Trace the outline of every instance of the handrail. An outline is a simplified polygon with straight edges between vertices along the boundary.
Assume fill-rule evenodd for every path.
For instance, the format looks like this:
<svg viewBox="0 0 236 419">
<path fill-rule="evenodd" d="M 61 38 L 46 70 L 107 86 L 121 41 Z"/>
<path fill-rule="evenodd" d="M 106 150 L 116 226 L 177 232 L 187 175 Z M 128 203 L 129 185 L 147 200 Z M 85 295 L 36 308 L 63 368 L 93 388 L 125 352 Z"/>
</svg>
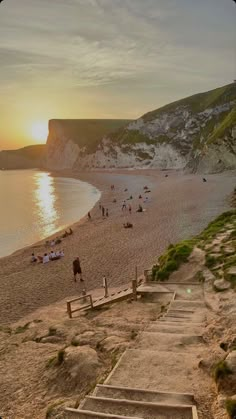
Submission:
<svg viewBox="0 0 236 419">
<path fill-rule="evenodd" d="M 92 296 L 91 294 L 87 294 L 82 296 L 81 296 L 77 298 L 70 300 L 67 301 L 67 311 L 69 318 L 72 318 L 72 314 L 76 312 L 81 310 L 82 309 L 89 307 L 93 308 L 93 303 Z M 82 299 L 85 299 L 88 298 L 90 299 L 89 305 L 88 303 L 85 307 L 83 304 L 83 306 L 76 309 L 72 310 L 71 304 L 76 301 L 78 301 Z"/>
</svg>

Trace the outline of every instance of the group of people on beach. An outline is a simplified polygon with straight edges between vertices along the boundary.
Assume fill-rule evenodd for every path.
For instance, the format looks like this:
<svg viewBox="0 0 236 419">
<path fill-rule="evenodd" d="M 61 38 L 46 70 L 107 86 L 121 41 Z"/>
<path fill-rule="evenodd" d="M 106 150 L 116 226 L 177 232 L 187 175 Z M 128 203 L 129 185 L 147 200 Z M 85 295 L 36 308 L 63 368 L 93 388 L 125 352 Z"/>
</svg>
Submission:
<svg viewBox="0 0 236 419">
<path fill-rule="evenodd" d="M 51 240 L 48 240 L 45 242 L 46 246 L 50 246 L 52 247 L 61 243 L 63 239 L 73 234 L 73 230 L 70 228 L 69 227 L 69 231 L 65 230 L 65 231 L 62 235 L 55 238 L 50 241 Z"/>
<path fill-rule="evenodd" d="M 60 250 L 54 251 L 53 250 L 49 253 L 45 253 L 42 257 L 41 255 L 35 256 L 34 252 L 33 254 L 32 252 L 31 259 L 31 263 L 33 263 L 37 262 L 45 264 L 51 261 L 54 261 L 62 258 L 63 256 L 64 258 L 64 250 Z"/>
</svg>

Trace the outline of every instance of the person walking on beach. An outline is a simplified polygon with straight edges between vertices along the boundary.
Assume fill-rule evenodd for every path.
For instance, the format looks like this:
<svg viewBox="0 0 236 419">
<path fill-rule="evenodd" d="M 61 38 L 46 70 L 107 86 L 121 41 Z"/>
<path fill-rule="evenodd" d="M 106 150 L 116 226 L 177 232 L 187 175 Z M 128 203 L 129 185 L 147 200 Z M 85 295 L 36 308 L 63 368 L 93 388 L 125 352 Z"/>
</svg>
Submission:
<svg viewBox="0 0 236 419">
<path fill-rule="evenodd" d="M 129 213 L 131 216 L 132 209 L 131 205 L 129 203 Z"/>
<path fill-rule="evenodd" d="M 123 210 L 121 211 L 126 210 L 126 201 L 123 201 L 122 209 Z"/>
<path fill-rule="evenodd" d="M 106 209 L 106 217 L 108 217 L 109 216 L 108 209 Z"/>
<path fill-rule="evenodd" d="M 77 258 L 73 261 L 73 269 L 74 279 L 75 283 L 77 281 L 76 277 L 77 279 L 77 275 L 78 273 L 81 282 L 83 282 L 84 281 L 82 277 L 82 272 L 81 268 L 80 261 L 79 257 L 75 257 Z"/>
<path fill-rule="evenodd" d="M 91 220 L 91 215 L 89 211 L 88 214 L 88 220 Z"/>
<path fill-rule="evenodd" d="M 102 217 L 106 216 L 105 215 L 105 209 L 102 205 Z"/>
</svg>

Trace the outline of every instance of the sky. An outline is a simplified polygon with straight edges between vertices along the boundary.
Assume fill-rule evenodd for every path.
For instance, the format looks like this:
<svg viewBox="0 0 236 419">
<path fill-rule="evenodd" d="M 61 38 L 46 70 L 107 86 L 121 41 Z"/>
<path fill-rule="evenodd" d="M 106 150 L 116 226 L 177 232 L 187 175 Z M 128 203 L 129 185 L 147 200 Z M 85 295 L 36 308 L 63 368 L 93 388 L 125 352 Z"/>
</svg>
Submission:
<svg viewBox="0 0 236 419">
<path fill-rule="evenodd" d="M 114 118 L 135 119 L 145 113 L 177 99 L 196 93 L 209 90 L 232 82 L 236 77 L 236 54 L 235 50 L 236 30 L 236 5 L 230 0 L 46 0 L 4 0 L 0 5 L 0 149 L 11 149 L 46 141 L 48 119 L 56 118 Z"/>
</svg>

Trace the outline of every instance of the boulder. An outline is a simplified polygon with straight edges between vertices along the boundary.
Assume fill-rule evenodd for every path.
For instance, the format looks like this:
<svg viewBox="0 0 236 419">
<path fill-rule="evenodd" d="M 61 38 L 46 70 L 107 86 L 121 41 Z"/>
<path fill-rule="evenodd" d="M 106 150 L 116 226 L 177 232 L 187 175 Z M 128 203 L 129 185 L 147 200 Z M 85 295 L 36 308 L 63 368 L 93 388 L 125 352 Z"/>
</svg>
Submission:
<svg viewBox="0 0 236 419">
<path fill-rule="evenodd" d="M 100 364 L 97 353 L 96 351 L 88 346 L 84 346 L 80 347 L 70 347 L 66 348 L 65 352 L 65 356 L 63 365 L 70 377 L 76 381 L 80 382 L 80 381 L 84 382 L 89 382 L 96 379 L 98 371 Z"/>
<path fill-rule="evenodd" d="M 108 337 L 102 341 L 101 346 L 102 349 L 108 352 L 114 352 L 118 350 L 125 350 L 128 346 L 129 344 L 126 340 L 125 342 L 125 338 L 121 336 L 110 336 Z"/>
<path fill-rule="evenodd" d="M 79 335 L 76 335 L 73 339 L 73 345 L 77 346 L 81 346 L 88 345 L 92 347 L 96 348 L 97 346 L 106 336 L 105 332 L 101 330 L 102 331 L 95 331 L 97 332 L 91 331 L 87 331 Z"/>
<path fill-rule="evenodd" d="M 236 351 L 234 350 L 235 351 L 230 352 L 228 356 L 226 357 L 226 361 L 227 365 L 235 376 L 236 379 Z"/>
<path fill-rule="evenodd" d="M 42 338 L 40 342 L 43 343 L 48 343 L 55 344 L 60 343 L 62 342 L 62 338 L 59 336 L 47 336 L 43 338 Z"/>
<path fill-rule="evenodd" d="M 231 284 L 223 279 L 218 279 L 214 281 L 214 286 L 217 291 L 224 291 L 229 289 L 230 287 L 231 289 Z"/>
</svg>

